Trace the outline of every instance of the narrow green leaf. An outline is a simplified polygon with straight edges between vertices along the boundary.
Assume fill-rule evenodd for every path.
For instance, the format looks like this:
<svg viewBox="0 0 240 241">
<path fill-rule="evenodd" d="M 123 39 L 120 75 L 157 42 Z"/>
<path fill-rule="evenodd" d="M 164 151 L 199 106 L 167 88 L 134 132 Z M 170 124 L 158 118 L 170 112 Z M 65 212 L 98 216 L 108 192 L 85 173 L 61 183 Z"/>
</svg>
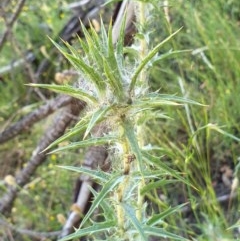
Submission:
<svg viewBox="0 0 240 241">
<path fill-rule="evenodd" d="M 80 227 L 82 227 L 85 223 L 90 217 L 95 209 L 97 208 L 100 203 L 105 197 L 108 193 L 112 191 L 120 182 L 122 182 L 125 177 L 124 176 L 114 175 L 107 183 L 106 182 L 98 195 L 94 200 L 89 210 L 85 216 L 84 217 L 81 223 Z"/>
<path fill-rule="evenodd" d="M 121 57 L 116 59 L 119 60 L 117 61 L 121 60 L 120 66 L 122 67 L 124 52 L 123 54 L 124 50 L 124 41 L 125 37 L 126 21 L 126 12 L 125 10 L 124 17 L 123 15 L 121 26 L 119 35 L 118 40 L 116 44 L 116 50 L 117 56 Z"/>
<path fill-rule="evenodd" d="M 187 50 L 180 50 L 174 51 L 170 50 L 169 52 L 162 54 L 153 59 L 152 58 L 151 65 L 157 64 L 160 61 L 167 58 L 177 54 L 180 54 L 192 52 L 193 51 L 189 49 Z"/>
<path fill-rule="evenodd" d="M 143 69 L 149 62 L 158 52 L 162 46 L 166 43 L 175 35 L 183 28 L 181 28 L 175 32 L 168 37 L 151 50 L 148 54 L 141 62 L 135 71 L 131 79 L 130 87 L 129 92 L 132 92 L 133 88 L 134 89 L 138 76 Z"/>
<path fill-rule="evenodd" d="M 179 205 L 173 208 L 169 208 L 166 210 L 158 214 L 154 214 L 151 218 L 147 220 L 146 224 L 150 226 L 153 226 L 157 224 L 165 218 L 174 213 L 180 211 L 183 207 L 187 205 L 187 203 L 185 203 L 180 205 Z"/>
<path fill-rule="evenodd" d="M 150 99 L 145 99 L 143 100 L 141 99 L 134 101 L 134 105 L 139 107 L 141 108 L 145 108 L 149 107 L 154 108 L 161 106 L 166 106 L 164 105 L 171 106 L 180 106 L 184 104 L 172 101 L 160 99 L 152 99 L 148 98 Z"/>
<path fill-rule="evenodd" d="M 105 84 L 103 80 L 101 75 L 98 73 L 94 67 L 87 64 L 85 62 L 83 59 L 77 58 L 71 55 L 66 53 L 65 56 L 74 67 L 79 70 L 83 72 L 89 79 L 94 84 L 98 91 L 103 92 L 105 91 Z"/>
<path fill-rule="evenodd" d="M 240 221 L 239 219 L 236 223 L 228 228 L 227 229 L 227 230 L 236 229 L 236 228 L 239 229 L 240 227 Z"/>
<path fill-rule="evenodd" d="M 89 50 L 89 49 L 85 41 L 83 40 L 78 36 L 77 35 L 78 39 L 78 40 L 82 49 L 86 56 L 88 54 Z"/>
<path fill-rule="evenodd" d="M 142 239 L 143 240 L 147 241 L 148 240 L 146 236 L 145 235 L 143 228 L 143 226 L 136 217 L 134 208 L 125 203 L 122 203 L 121 206 L 122 206 L 124 210 L 126 215 L 133 225 L 140 235 Z"/>
<path fill-rule="evenodd" d="M 123 98 L 124 94 L 122 85 L 121 80 L 121 78 L 116 78 L 114 71 L 109 65 L 109 61 L 104 60 L 103 62 L 105 74 L 106 74 L 107 80 L 115 96 L 116 95 L 120 100 L 120 102 Z"/>
<path fill-rule="evenodd" d="M 191 186 L 196 189 L 195 187 L 191 185 L 191 183 L 180 175 L 179 175 L 177 171 L 174 170 L 169 167 L 164 163 L 160 160 L 160 158 L 153 156 L 147 152 L 146 151 L 142 151 L 143 159 L 147 162 L 151 164 L 153 164 L 170 175 L 174 177 L 180 181 L 190 186 Z"/>
<path fill-rule="evenodd" d="M 44 152 L 48 150 L 62 142 L 67 140 L 74 136 L 79 135 L 85 131 L 87 127 L 88 123 L 89 122 L 85 122 L 80 125 L 76 126 L 75 127 L 71 129 L 62 136 L 53 142 L 44 150 L 42 151 Z"/>
<path fill-rule="evenodd" d="M 111 176 L 109 173 L 101 171 L 102 170 L 94 170 L 89 168 L 83 167 L 66 166 L 58 166 L 58 167 L 68 170 L 80 173 L 83 173 L 88 175 L 95 179 L 98 179 L 104 182 L 110 181 L 109 180 Z"/>
<path fill-rule="evenodd" d="M 116 210 L 115 210 L 113 205 L 109 205 L 109 201 L 108 199 L 104 199 L 100 202 L 99 206 L 100 205 L 103 210 L 104 215 L 103 215 L 106 221 L 116 220 Z M 94 190 L 90 185 L 89 188 L 95 198 L 97 197 L 98 193 L 96 190 Z"/>
<path fill-rule="evenodd" d="M 116 221 L 114 220 L 112 221 L 107 221 L 99 223 L 95 223 L 95 224 L 89 227 L 81 229 L 76 230 L 76 232 L 65 237 L 57 241 L 65 241 L 70 240 L 81 237 L 87 235 L 93 234 L 106 231 L 109 231 L 109 229 L 117 227 L 116 226 Z"/>
<path fill-rule="evenodd" d="M 147 226 L 143 226 L 145 227 L 143 228 L 145 233 L 153 236 L 161 237 L 165 239 L 176 240 L 185 241 L 189 241 L 189 240 L 174 234 L 166 231 L 165 229 L 161 228 Z"/>
<path fill-rule="evenodd" d="M 94 126 L 98 123 L 99 123 L 106 118 L 106 115 L 109 110 L 111 110 L 111 106 L 104 106 L 92 114 L 91 120 L 89 122 L 85 133 L 83 139 L 87 138 L 86 137 L 90 132 Z"/>
<path fill-rule="evenodd" d="M 83 90 L 78 88 L 67 85 L 63 85 L 45 84 L 37 84 L 31 83 L 33 84 L 27 84 L 28 86 L 35 87 L 39 87 L 51 90 L 55 92 L 65 94 L 73 97 L 84 101 L 86 102 L 90 102 L 95 104 L 98 103 L 96 98 Z"/>
<path fill-rule="evenodd" d="M 101 39 L 103 46 L 104 47 L 106 52 L 108 51 L 108 38 L 106 30 L 104 26 L 104 24 L 102 18 L 100 19 L 101 29 Z"/>
<path fill-rule="evenodd" d="M 94 83 L 94 84 L 98 91 L 103 92 L 105 88 L 105 85 L 100 74 L 95 71 L 95 68 L 87 64 L 86 61 L 75 54 L 71 54 L 67 53 L 65 49 L 54 41 L 52 41 L 53 43 L 56 47 L 68 60 L 77 70 L 79 70 L 87 76 L 92 83 Z M 69 47 L 71 52 L 73 52 L 73 47 Z M 66 45 L 69 46 L 69 44 Z"/>
<path fill-rule="evenodd" d="M 69 51 L 70 49 L 71 54 L 75 57 L 77 58 L 81 58 L 81 56 L 79 50 L 77 50 L 70 44 L 69 43 L 69 42 L 62 40 L 65 45 L 66 46 Z M 68 53 L 67 51 L 66 53 Z"/>
<path fill-rule="evenodd" d="M 214 130 L 221 134 L 226 136 L 236 141 L 240 142 L 240 138 L 236 137 L 236 136 L 225 131 L 221 129 L 218 125 L 210 123 L 198 129 L 196 133 L 194 134 L 197 134 L 202 130 L 206 128 L 209 128 L 210 130 Z"/>
<path fill-rule="evenodd" d="M 164 186 L 168 185 L 167 184 L 175 183 L 178 181 L 176 180 L 172 180 L 162 179 L 160 180 L 151 182 L 145 185 L 141 190 L 141 195 L 143 195 L 149 192 L 154 189 Z M 145 173 L 144 176 L 145 178 Z"/>
<path fill-rule="evenodd" d="M 108 79 L 109 77 L 109 82 L 111 86 L 115 93 L 116 94 L 121 97 L 125 96 L 124 95 L 123 92 L 122 79 L 120 69 L 115 55 L 115 51 L 112 38 L 112 25 L 110 22 L 108 32 L 108 45 L 107 43 L 108 49 L 108 56 L 106 60 L 105 62 L 104 60 L 104 68 L 106 72 Z"/>
<path fill-rule="evenodd" d="M 89 51 L 91 47 L 95 46 L 96 48 L 96 49 L 100 50 L 102 46 L 101 45 L 100 39 L 94 28 L 91 24 L 90 22 L 90 29 L 87 29 L 82 22 L 81 25 L 84 35 L 86 41 L 88 45 L 89 49 Z"/>
<path fill-rule="evenodd" d="M 143 166 L 142 154 L 138 144 L 138 142 L 135 134 L 134 131 L 133 125 L 131 124 L 129 120 L 125 120 L 123 124 L 124 132 L 125 135 L 134 154 L 135 155 L 139 165 L 140 171 L 142 173 L 144 169 Z"/>
<path fill-rule="evenodd" d="M 112 142 L 116 141 L 118 139 L 114 136 L 107 136 L 107 135 L 103 137 L 92 138 L 78 142 L 75 142 L 63 147 L 60 147 L 50 152 L 49 154 L 56 153 L 56 152 L 69 150 L 81 148 L 83 147 L 94 146 L 109 144 Z"/>
<path fill-rule="evenodd" d="M 140 99 L 142 100 L 146 100 L 146 101 L 150 99 L 159 100 L 159 101 L 164 100 L 171 101 L 179 103 L 187 104 L 191 104 L 205 106 L 205 105 L 190 99 L 184 98 L 186 97 L 180 97 L 175 95 L 161 94 L 157 93 L 159 92 L 152 92 L 154 93 L 149 93 L 145 96 Z"/>
</svg>

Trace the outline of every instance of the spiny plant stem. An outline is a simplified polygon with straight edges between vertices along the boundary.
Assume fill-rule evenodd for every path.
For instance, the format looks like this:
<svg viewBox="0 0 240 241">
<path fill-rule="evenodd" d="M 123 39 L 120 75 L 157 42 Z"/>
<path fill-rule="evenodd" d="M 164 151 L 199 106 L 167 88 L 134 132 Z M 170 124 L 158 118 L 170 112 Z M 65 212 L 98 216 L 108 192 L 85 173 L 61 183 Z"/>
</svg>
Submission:
<svg viewBox="0 0 240 241">
<path fill-rule="evenodd" d="M 143 195 L 141 195 L 141 189 L 144 187 L 145 183 L 144 178 L 141 179 L 139 183 L 137 190 L 137 205 L 136 216 L 138 220 L 142 220 L 142 208 L 144 200 L 143 199 Z M 146 4 L 142 2 L 138 2 L 138 4 L 137 9 L 138 13 L 136 13 L 138 19 L 137 20 L 141 30 L 143 33 L 146 19 Z M 148 50 L 147 42 L 146 41 L 145 37 L 141 37 L 139 41 L 140 41 L 140 45 L 139 60 L 143 60 L 147 54 Z M 140 74 L 139 79 L 139 84 L 143 90 L 144 92 L 145 87 L 148 85 L 147 80 L 147 74 L 146 69 L 143 69 Z M 142 127 L 138 125 L 137 130 L 137 134 L 139 142 L 140 147 L 144 146 L 142 134 Z M 142 172 L 141 171 L 140 165 L 138 163 L 138 171 Z"/>
<path fill-rule="evenodd" d="M 136 14 L 138 17 L 138 23 L 140 26 L 141 31 L 144 31 L 144 27 L 146 19 L 146 4 L 142 2 L 138 2 L 138 14 Z M 144 37 L 141 37 L 140 40 L 140 49 L 139 56 L 140 60 L 143 60 L 147 54 L 148 50 L 148 48 L 146 40 Z M 140 83 L 142 86 L 146 86 L 147 84 L 147 75 L 146 70 L 142 70 L 141 74 L 140 75 Z"/>
<path fill-rule="evenodd" d="M 126 188 L 128 185 L 129 179 L 127 175 L 124 179 L 124 180 L 119 186 L 117 192 L 117 209 L 118 225 L 120 229 L 120 233 L 124 231 L 124 220 L 125 222 L 124 215 L 124 211 L 121 205 L 120 204 L 122 203 L 124 196 L 124 192 Z M 123 174 L 125 175 L 129 174 L 130 168 L 130 166 L 128 162 L 127 161 L 127 156 L 129 152 L 129 146 L 125 137 L 123 137 L 122 147 L 123 151 L 122 158 L 121 156 L 123 170 Z"/>
</svg>

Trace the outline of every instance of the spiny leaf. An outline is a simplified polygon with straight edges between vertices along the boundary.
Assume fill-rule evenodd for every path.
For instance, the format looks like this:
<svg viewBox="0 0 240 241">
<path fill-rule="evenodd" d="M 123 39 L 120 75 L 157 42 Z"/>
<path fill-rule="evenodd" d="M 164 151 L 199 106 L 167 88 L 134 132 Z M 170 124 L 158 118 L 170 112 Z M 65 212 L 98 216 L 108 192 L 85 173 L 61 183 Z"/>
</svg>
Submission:
<svg viewBox="0 0 240 241">
<path fill-rule="evenodd" d="M 143 229 L 145 233 L 153 236 L 161 237 L 165 239 L 175 240 L 184 241 L 189 241 L 189 240 L 174 234 L 166 231 L 165 229 L 161 228 L 146 226 L 144 226 Z"/>
<path fill-rule="evenodd" d="M 142 239 L 143 240 L 147 241 L 148 240 L 146 236 L 145 235 L 143 228 L 143 226 L 136 217 L 134 208 L 125 203 L 122 203 L 121 206 L 122 206 L 124 210 L 126 215 L 133 225 L 140 235 Z"/>
<path fill-rule="evenodd" d="M 89 168 L 82 167 L 66 166 L 58 166 L 58 167 L 68 170 L 72 171 L 86 174 L 90 176 L 95 179 L 98 179 L 104 182 L 110 181 L 109 180 L 111 176 L 109 173 L 101 171 L 102 170 L 93 170 Z"/>
<path fill-rule="evenodd" d="M 36 84 L 32 83 L 27 85 L 34 87 L 39 87 L 51 90 L 55 92 L 65 94 L 73 97 L 84 101 L 89 102 L 96 104 L 97 103 L 97 99 L 93 96 L 81 89 L 67 85 L 63 85 L 45 84 Z"/>
<path fill-rule="evenodd" d="M 104 24 L 102 20 L 102 17 L 100 21 L 101 27 L 101 33 L 100 31 L 101 35 L 102 46 L 104 50 L 104 52 L 106 52 L 107 54 L 108 50 L 108 36 L 106 30 L 104 26 Z"/>
<path fill-rule="evenodd" d="M 121 78 L 115 76 L 114 70 L 111 67 L 110 69 L 109 62 L 105 60 L 103 62 L 105 74 L 106 74 L 107 80 L 115 96 L 116 95 L 119 99 L 121 101 L 123 99 L 124 93 L 121 81 Z"/>
<path fill-rule="evenodd" d="M 171 106 L 179 106 L 184 104 L 172 101 L 160 99 L 154 99 L 148 98 L 150 99 L 139 99 L 135 101 L 134 100 L 134 105 L 139 107 L 142 108 L 152 107 L 152 108 L 156 107 L 155 108 L 159 106 L 166 106 L 164 105 Z"/>
<path fill-rule="evenodd" d="M 115 175 L 106 183 L 105 184 L 97 196 L 92 203 L 92 204 L 88 212 L 87 213 L 84 217 L 81 223 L 80 227 L 82 227 L 87 220 L 89 219 L 93 212 L 98 206 L 103 199 L 104 199 L 106 195 L 110 192 L 121 182 L 122 182 L 125 177 L 123 176 Z"/>
<path fill-rule="evenodd" d="M 57 48 L 68 60 L 77 70 L 79 70 L 88 77 L 91 82 L 94 83 L 94 84 L 98 91 L 102 93 L 105 89 L 105 85 L 101 75 L 95 71 L 94 67 L 88 65 L 84 59 L 78 56 L 67 53 L 65 49 L 57 43 L 51 40 L 53 43 Z M 73 47 L 69 47 L 73 52 Z M 66 45 L 68 46 L 68 44 Z"/>
<path fill-rule="evenodd" d="M 100 93 L 105 92 L 105 84 L 101 75 L 96 70 L 94 67 L 87 64 L 85 62 L 83 59 L 77 58 L 67 53 L 65 53 L 65 56 L 74 67 L 79 70 L 83 72 L 95 86 Z"/>
<path fill-rule="evenodd" d="M 85 228 L 79 229 L 74 233 L 67 236 L 57 241 L 65 241 L 70 240 L 81 237 L 86 235 L 93 234 L 100 232 L 105 231 L 105 232 L 112 228 L 115 228 L 116 226 L 116 221 L 114 220 L 112 221 L 108 221 L 97 223 L 89 227 Z"/>
<path fill-rule="evenodd" d="M 69 51 L 70 49 L 71 54 L 75 57 L 77 58 L 81 58 L 81 56 L 78 50 L 77 50 L 70 44 L 69 43 L 69 42 L 62 40 L 65 45 L 66 46 Z"/>
<path fill-rule="evenodd" d="M 181 28 L 175 32 L 168 37 L 151 50 L 148 54 L 141 62 L 135 71 L 131 79 L 131 81 L 129 91 L 130 93 L 134 89 L 138 76 L 143 69 L 149 62 L 158 52 L 163 45 L 167 42 L 183 28 Z"/>
<path fill-rule="evenodd" d="M 108 112 L 111 108 L 111 106 L 104 106 L 92 114 L 92 116 L 89 122 L 85 133 L 83 139 L 87 138 L 86 137 L 90 132 L 94 126 L 98 123 L 99 123 L 106 118 L 107 111 Z"/>
<path fill-rule="evenodd" d="M 115 136 L 106 136 L 102 137 L 92 138 L 78 142 L 75 142 L 63 147 L 57 148 L 59 149 L 54 150 L 48 154 L 56 153 L 56 152 L 69 150 L 76 149 L 84 147 L 93 146 L 103 145 L 106 144 L 110 144 L 110 142 L 113 142 L 117 140 Z"/>
<path fill-rule="evenodd" d="M 82 124 L 77 125 L 62 136 L 53 142 L 44 150 L 42 151 L 44 152 L 48 150 L 62 142 L 69 139 L 74 136 L 79 135 L 86 130 L 88 123 L 89 123 L 87 119 L 84 118 L 84 121 L 82 118 L 81 123 Z"/>
<path fill-rule="evenodd" d="M 108 199 L 104 199 L 100 202 L 99 206 L 100 205 L 103 210 L 105 220 L 107 221 L 107 220 L 111 221 L 112 220 L 116 220 L 116 215 L 115 210 L 113 206 L 109 205 Z M 96 190 L 94 190 L 90 185 L 89 187 L 90 191 L 91 191 L 95 198 L 97 197 L 98 193 Z"/>
<path fill-rule="evenodd" d="M 161 94 L 160 94 L 157 92 L 147 93 L 143 98 L 142 96 L 141 100 L 146 100 L 146 101 L 150 99 L 162 101 L 160 100 L 164 100 L 176 102 L 186 104 L 193 104 L 197 105 L 206 106 L 200 103 L 184 97 L 180 97 L 175 95 Z"/>
<path fill-rule="evenodd" d="M 116 50 L 117 56 L 123 56 L 124 42 L 125 33 L 126 23 L 126 10 L 122 19 L 122 22 L 121 26 L 118 40 L 116 44 Z M 123 60 L 123 58 L 119 58 L 116 60 Z M 120 66 L 122 67 L 121 64 Z"/>
</svg>

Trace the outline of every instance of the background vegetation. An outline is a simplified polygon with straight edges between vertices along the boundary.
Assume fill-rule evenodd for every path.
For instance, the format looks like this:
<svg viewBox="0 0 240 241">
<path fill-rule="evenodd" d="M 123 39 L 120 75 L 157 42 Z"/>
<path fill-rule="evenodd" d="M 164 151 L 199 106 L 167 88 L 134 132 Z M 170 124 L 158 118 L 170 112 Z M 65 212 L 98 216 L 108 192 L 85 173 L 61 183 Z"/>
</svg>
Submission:
<svg viewBox="0 0 240 241">
<path fill-rule="evenodd" d="M 179 172 L 191 186 L 179 181 L 161 183 L 146 194 L 146 202 L 151 203 L 150 210 L 157 214 L 183 203 L 188 203 L 185 207 L 163 219 L 159 225 L 168 231 L 191 240 L 237 240 L 240 236 L 238 227 L 239 213 L 239 192 L 238 188 L 239 168 L 239 106 L 238 102 L 240 70 L 239 38 L 240 4 L 238 0 L 226 1 L 161 1 L 153 11 L 147 23 L 147 31 L 150 49 L 181 27 L 184 28 L 160 50 L 159 60 L 154 62 L 150 70 L 150 88 L 165 94 L 176 94 L 200 102 L 206 106 L 200 106 L 186 104 L 182 107 L 174 107 L 162 106 L 159 110 L 172 118 L 166 119 L 148 120 L 145 126 L 146 138 L 154 146 L 160 147 L 155 152 L 167 166 Z M 1 131 L 17 121 L 55 95 L 50 92 L 41 90 L 41 95 L 23 84 L 35 82 L 33 75 L 44 58 L 49 59 L 52 67 L 40 77 L 40 83 L 55 83 L 54 74 L 71 66 L 57 54 L 51 55 L 52 44 L 46 36 L 57 39 L 64 25 L 72 14 L 66 7 L 68 2 L 55 3 L 30 1 L 26 2 L 5 44 L 1 47 L 0 70 L 0 111 Z M 60 169 L 56 165 L 80 166 L 84 148 L 80 150 L 48 155 L 47 161 L 38 168 L 37 172 L 21 190 L 8 217 L 1 217 L 5 224 L 0 228 L 0 233 L 4 240 L 33 240 L 26 231 L 42 232 L 59 231 L 62 227 L 61 217 L 66 216 L 72 204 L 74 184 L 77 174 Z M 1 195 L 3 196 L 14 175 L 27 163 L 44 130 L 53 122 L 52 116 L 39 122 L 32 128 L 27 129 L 21 134 L 0 146 L 1 155 L 0 159 Z M 7 0 L 3 9 L 0 27 L 2 34 L 6 29 L 5 21 L 15 10 L 16 2 L 12 1 L 7 5 Z M 24 59 L 24 63 L 14 68 L 14 63 L 20 59 Z M 28 53 L 34 54 L 31 61 L 25 61 Z M 10 66 L 10 71 L 6 70 L 5 66 Z M 164 59 L 166 52 L 169 56 Z"/>
</svg>

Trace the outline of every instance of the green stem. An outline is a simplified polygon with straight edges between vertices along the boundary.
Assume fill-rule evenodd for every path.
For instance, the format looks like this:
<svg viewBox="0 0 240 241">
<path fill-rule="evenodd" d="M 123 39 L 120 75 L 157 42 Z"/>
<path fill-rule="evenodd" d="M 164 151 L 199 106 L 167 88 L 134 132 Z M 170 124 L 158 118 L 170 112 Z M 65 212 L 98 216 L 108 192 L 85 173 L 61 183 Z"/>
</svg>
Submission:
<svg viewBox="0 0 240 241">
<path fill-rule="evenodd" d="M 144 29 L 144 25 L 146 20 L 146 4 L 142 2 L 139 2 L 139 17 L 138 22 L 140 26 L 143 35 L 144 37 L 144 32 L 143 34 Z M 141 61 L 147 56 L 148 48 L 147 43 L 145 39 L 146 38 L 141 38 L 140 41 L 140 48 L 139 57 Z M 140 76 L 139 83 L 141 87 L 143 87 L 147 85 L 149 83 L 145 83 L 147 82 L 147 74 L 145 69 L 143 69 L 140 74 Z"/>
<path fill-rule="evenodd" d="M 142 217 L 142 209 L 144 201 L 144 197 L 141 193 L 142 188 L 145 186 L 145 182 L 144 178 L 141 179 L 139 183 L 137 193 L 137 207 L 136 216 L 139 221 L 141 221 Z M 143 35 L 144 36 L 144 27 L 146 20 L 147 15 L 146 12 L 146 4 L 142 2 L 139 2 L 138 5 L 137 13 L 136 14 L 138 18 L 138 23 L 140 26 L 141 31 Z M 148 52 L 148 48 L 147 43 L 144 37 L 143 36 L 140 40 L 140 47 L 139 58 L 141 61 L 146 57 Z M 148 84 L 148 78 L 147 74 L 146 69 L 142 69 L 142 70 L 139 76 L 139 83 L 136 85 L 140 86 L 143 90 L 147 88 L 145 88 Z M 141 148 L 144 144 L 143 141 L 142 132 L 142 128 L 138 125 L 137 132 L 137 136 L 139 141 L 139 145 Z M 141 171 L 140 163 L 138 163 L 138 171 L 141 172 L 142 170 Z"/>
</svg>

